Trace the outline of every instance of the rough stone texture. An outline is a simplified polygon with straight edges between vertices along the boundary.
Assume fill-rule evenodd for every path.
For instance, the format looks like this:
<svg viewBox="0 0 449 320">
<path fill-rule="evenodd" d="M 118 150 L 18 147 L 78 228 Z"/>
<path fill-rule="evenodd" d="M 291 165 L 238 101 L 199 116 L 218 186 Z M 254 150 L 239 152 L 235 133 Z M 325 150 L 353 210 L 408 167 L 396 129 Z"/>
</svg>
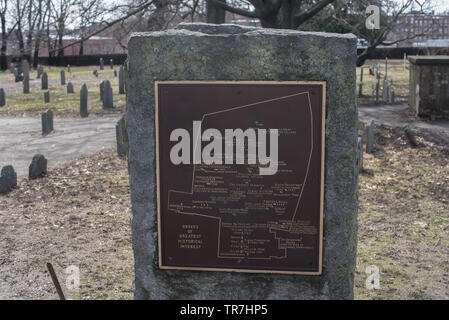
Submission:
<svg viewBox="0 0 449 320">
<path fill-rule="evenodd" d="M 119 156 L 124 156 L 127 152 L 127 145 L 126 147 L 124 136 L 126 135 L 125 120 L 125 115 L 124 115 L 117 121 L 116 126 L 116 132 L 117 152 Z"/>
<path fill-rule="evenodd" d="M 48 90 L 48 77 L 46 72 L 44 72 L 42 73 L 41 82 L 41 89 L 44 90 Z"/>
<path fill-rule="evenodd" d="M 356 36 L 302 32 L 290 30 L 261 29 L 227 25 L 181 24 L 178 30 L 133 34 L 128 44 L 126 128 L 129 138 L 128 168 L 130 175 L 132 210 L 132 242 L 135 260 L 135 299 L 353 299 L 354 274 L 356 258 L 357 234 L 357 197 L 358 169 L 356 165 L 357 147 L 357 112 L 355 104 L 356 64 Z M 323 270 L 322 276 L 272 275 L 221 272 L 159 270 L 157 262 L 156 163 L 155 157 L 154 100 L 154 80 L 277 80 L 281 81 L 310 80 L 327 81 L 325 192 Z"/>
<path fill-rule="evenodd" d="M 74 88 L 72 83 L 70 82 L 68 82 L 67 87 L 67 93 L 69 94 L 74 93 Z"/>
<path fill-rule="evenodd" d="M 2 168 L 0 176 L 0 194 L 2 194 L 6 193 L 12 189 L 13 188 L 17 186 L 17 175 L 12 165 L 7 165 Z"/>
<path fill-rule="evenodd" d="M 124 75 L 124 71 L 123 66 L 120 66 L 119 75 L 119 94 L 125 94 L 125 84 L 124 79 L 125 81 Z"/>
<path fill-rule="evenodd" d="M 87 107 L 88 103 L 88 94 L 87 85 L 84 83 L 81 88 L 80 93 L 80 116 L 83 117 L 87 117 L 88 115 L 88 111 Z"/>
<path fill-rule="evenodd" d="M 35 154 L 37 155 L 34 155 L 31 163 L 29 167 L 29 178 L 30 180 L 35 179 L 41 177 L 46 173 L 47 169 L 47 160 L 44 156 L 40 154 Z"/>
<path fill-rule="evenodd" d="M 6 101 L 5 92 L 3 88 L 0 88 L 0 107 L 3 107 L 6 103 Z"/>
<path fill-rule="evenodd" d="M 410 56 L 408 58 L 410 62 L 409 91 L 409 97 L 408 101 L 409 105 L 414 111 L 416 115 L 424 117 L 449 118 L 449 56 Z"/>
</svg>

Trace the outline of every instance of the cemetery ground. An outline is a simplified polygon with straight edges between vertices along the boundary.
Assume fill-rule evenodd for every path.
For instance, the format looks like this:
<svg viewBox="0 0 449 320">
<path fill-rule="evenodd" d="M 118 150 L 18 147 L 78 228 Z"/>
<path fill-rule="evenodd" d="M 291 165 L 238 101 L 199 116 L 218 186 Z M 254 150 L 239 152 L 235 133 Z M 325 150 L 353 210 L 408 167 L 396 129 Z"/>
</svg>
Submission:
<svg viewBox="0 0 449 320">
<path fill-rule="evenodd" d="M 46 268 L 46 262 L 52 262 L 67 298 L 75 299 L 133 299 L 134 260 L 131 245 L 129 188 L 126 158 L 118 157 L 115 149 L 105 149 L 93 155 L 51 164 L 44 178 L 29 181 L 26 177 L 19 175 L 18 186 L 6 195 L 0 195 L 0 298 L 17 299 L 57 299 L 57 295 Z M 374 154 L 363 154 L 364 171 L 359 176 L 358 248 L 354 290 L 356 299 L 449 299 L 449 145 L 444 141 L 431 140 L 417 132 L 418 148 L 411 148 L 401 128 L 379 126 L 376 122 Z M 52 68 L 49 77 L 50 91 L 55 90 L 50 104 L 45 105 L 39 80 L 37 87 L 31 79 L 31 94 L 24 98 L 21 90 L 13 90 L 14 86 L 6 87 L 7 105 L 0 109 L 0 116 L 40 116 L 41 112 L 51 106 L 57 117 L 79 117 L 79 92 L 68 98 L 64 86 L 59 85 L 59 68 Z M 100 104 L 98 85 L 102 77 L 113 77 L 112 71 L 106 67 L 96 79 L 92 74 L 93 67 L 71 67 L 76 93 L 84 81 L 89 87 L 89 112 L 101 115 L 105 113 Z M 398 102 L 405 103 L 408 95 L 408 69 L 403 70 L 402 61 L 389 62 L 388 74 L 392 76 Z M 64 285 L 68 275 L 63 271 L 72 264 L 80 269 L 80 290 L 70 290 Z M 366 289 L 366 267 L 376 265 L 380 272 L 380 289 Z M 117 97 L 117 81 L 113 80 L 114 103 L 117 114 L 124 110 L 124 95 Z M 375 78 L 365 68 L 364 81 L 375 83 Z M 1 73 L 0 81 L 6 78 L 14 84 L 12 74 Z M 364 86 L 364 94 L 371 95 L 371 84 Z M 359 105 L 370 104 L 369 98 L 361 97 Z M 31 96 L 36 93 L 38 103 L 33 103 Z M 22 105 L 21 98 L 30 103 Z M 383 62 L 379 61 L 382 72 Z"/>
</svg>

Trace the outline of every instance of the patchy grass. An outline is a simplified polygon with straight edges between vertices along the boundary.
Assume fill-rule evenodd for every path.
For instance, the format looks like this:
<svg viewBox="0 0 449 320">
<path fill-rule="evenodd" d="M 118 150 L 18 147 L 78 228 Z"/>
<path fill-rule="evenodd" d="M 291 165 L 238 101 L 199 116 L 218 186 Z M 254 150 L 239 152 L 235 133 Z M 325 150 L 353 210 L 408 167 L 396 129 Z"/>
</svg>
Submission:
<svg viewBox="0 0 449 320">
<path fill-rule="evenodd" d="M 52 262 L 65 292 L 71 299 L 131 299 L 133 295 L 133 260 L 130 231 L 130 206 L 128 180 L 125 159 L 117 157 L 114 150 L 109 149 L 92 156 L 65 163 L 55 168 L 51 168 L 44 178 L 31 181 L 20 179 L 18 188 L 5 196 L 0 196 L 0 252 L 5 253 L 0 259 L 0 298 L 56 299 L 57 295 L 45 267 L 45 262 Z M 449 299 L 449 150 L 419 138 L 420 148 L 410 148 L 401 130 L 376 127 L 375 154 L 364 154 L 365 171 L 360 175 L 359 194 L 359 224 L 357 266 L 355 277 L 355 299 Z M 82 283 L 79 290 L 67 290 L 64 284 L 67 278 L 64 269 L 71 265 L 79 266 Z M 365 268 L 375 264 L 380 270 L 380 290 L 369 290 L 365 288 L 366 275 Z"/>
<path fill-rule="evenodd" d="M 88 108 L 89 114 L 97 116 L 124 113 L 126 102 L 126 98 L 124 94 L 118 94 L 118 77 L 113 77 L 113 71 L 108 66 L 101 72 L 98 67 L 71 67 L 71 71 L 69 74 L 66 67 L 66 83 L 72 82 L 75 93 L 71 94 L 67 93 L 66 85 L 60 85 L 60 72 L 63 68 L 59 67 L 44 67 L 49 77 L 50 103 L 44 103 L 44 90 L 41 90 L 41 80 L 36 78 L 36 71 L 31 71 L 30 88 L 30 94 L 23 94 L 22 89 L 22 82 L 15 83 L 13 79 L 13 75 L 8 72 L 0 72 L 0 87 L 4 87 L 6 92 L 6 105 L 0 108 L 0 116 L 29 116 L 36 117 L 41 115 L 41 113 L 47 109 L 51 109 L 56 117 L 79 117 L 80 99 L 79 92 L 83 83 L 87 83 L 88 93 Z M 110 80 L 113 91 L 114 109 L 103 110 L 100 98 L 99 87 L 100 82 L 106 79 Z M 99 76 L 97 79 L 92 73 L 94 69 L 98 69 Z M 118 73 L 118 65 L 116 69 Z"/>
<path fill-rule="evenodd" d="M 409 90 L 409 63 L 407 59 L 404 69 L 403 60 L 388 60 L 388 65 L 387 78 L 390 83 L 393 82 L 393 88 L 395 91 L 395 103 L 400 104 L 407 103 Z M 369 75 L 369 67 L 379 65 L 379 70 L 381 74 L 380 82 L 379 97 L 380 101 L 382 98 L 382 89 L 385 72 L 385 60 L 368 60 L 363 67 L 363 84 L 362 97 L 358 96 L 359 90 L 361 67 L 357 67 L 357 99 L 359 105 L 373 105 L 372 86 L 377 84 L 376 75 Z"/>
<path fill-rule="evenodd" d="M 364 162 L 365 172 L 360 175 L 359 192 L 359 234 L 356 277 L 355 282 L 355 294 L 357 299 L 449 299 L 449 149 L 430 143 L 418 137 L 420 148 L 411 148 L 401 130 L 379 127 L 376 130 L 375 154 L 364 154 Z M 380 270 L 380 290 L 369 290 L 365 288 L 366 275 L 365 270 L 368 265 L 376 265 Z"/>
</svg>

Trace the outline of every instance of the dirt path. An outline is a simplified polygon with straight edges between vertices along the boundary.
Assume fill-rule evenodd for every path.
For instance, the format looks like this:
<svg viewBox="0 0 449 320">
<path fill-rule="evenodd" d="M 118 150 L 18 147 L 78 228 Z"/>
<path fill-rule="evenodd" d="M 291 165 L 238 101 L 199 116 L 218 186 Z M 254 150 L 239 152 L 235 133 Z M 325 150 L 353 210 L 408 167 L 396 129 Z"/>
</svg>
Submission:
<svg viewBox="0 0 449 320">
<path fill-rule="evenodd" d="M 38 118 L 0 118 L 0 167 L 5 165 L 12 164 L 19 175 L 25 175 L 32 158 L 36 153 L 42 154 L 47 158 L 49 167 L 60 161 L 72 159 L 85 155 L 89 155 L 99 151 L 105 148 L 112 148 L 115 144 L 115 127 L 118 117 L 94 117 L 71 119 L 54 118 L 54 127 L 55 131 L 46 136 L 42 136 L 41 125 L 41 120 Z"/>
<path fill-rule="evenodd" d="M 434 121 L 419 119 L 415 117 L 410 109 L 407 105 L 379 105 L 377 106 L 359 106 L 358 110 L 359 116 L 359 120 L 366 122 L 373 120 L 378 124 L 384 124 L 393 127 L 402 127 L 407 124 L 418 133 L 430 141 L 444 145 L 449 145 L 449 120 L 436 120 Z"/>
</svg>

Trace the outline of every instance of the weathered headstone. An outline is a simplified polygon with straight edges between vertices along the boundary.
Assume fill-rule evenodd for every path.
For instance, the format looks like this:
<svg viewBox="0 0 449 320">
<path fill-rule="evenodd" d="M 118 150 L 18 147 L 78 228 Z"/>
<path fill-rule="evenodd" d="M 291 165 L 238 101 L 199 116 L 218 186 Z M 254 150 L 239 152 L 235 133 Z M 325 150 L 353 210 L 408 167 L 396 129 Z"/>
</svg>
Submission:
<svg viewBox="0 0 449 320">
<path fill-rule="evenodd" d="M 44 103 L 49 103 L 50 101 L 50 91 L 46 90 L 48 91 L 44 91 Z"/>
<path fill-rule="evenodd" d="M 28 79 L 29 77 L 29 70 L 30 72 L 29 64 L 27 59 L 23 59 L 25 60 L 22 60 L 22 69 L 24 77 L 28 75 Z"/>
<path fill-rule="evenodd" d="M 395 104 L 395 92 L 392 88 L 390 96 L 390 104 Z"/>
<path fill-rule="evenodd" d="M 99 62 L 100 60 L 100 70 L 104 70 L 104 62 L 103 58 L 100 58 Z"/>
<path fill-rule="evenodd" d="M 359 168 L 358 171 L 361 172 L 363 171 L 363 155 L 364 151 L 363 150 L 363 139 L 360 137 L 359 136 L 357 143 L 357 167 Z"/>
<path fill-rule="evenodd" d="M 373 119 L 366 127 L 366 153 L 370 153 L 369 154 L 373 153 L 374 141 L 374 131 L 375 125 Z"/>
<path fill-rule="evenodd" d="M 379 78 L 377 78 L 375 90 L 376 91 L 375 94 L 375 104 L 378 104 L 379 102 L 379 94 L 380 86 L 380 82 Z"/>
<path fill-rule="evenodd" d="M 80 116 L 83 117 L 87 117 L 88 115 L 88 94 L 87 85 L 84 83 L 81 88 L 80 93 Z"/>
<path fill-rule="evenodd" d="M 61 70 L 60 73 L 60 81 L 61 85 L 65 85 L 66 83 L 65 75 L 65 71 L 63 70 Z"/>
<path fill-rule="evenodd" d="M 44 72 L 42 73 L 41 82 L 41 89 L 43 90 L 47 90 L 48 88 L 48 77 L 46 72 Z"/>
<path fill-rule="evenodd" d="M 68 82 L 67 87 L 67 93 L 69 94 L 74 93 L 74 91 L 73 84 L 70 82 Z"/>
<path fill-rule="evenodd" d="M 44 156 L 40 154 L 35 154 L 37 155 L 34 155 L 31 163 L 29 166 L 29 180 L 36 179 L 43 176 L 47 171 L 47 160 Z"/>
<path fill-rule="evenodd" d="M 113 69 L 114 68 L 113 59 L 110 59 L 110 68 Z"/>
<path fill-rule="evenodd" d="M 42 122 L 42 134 L 45 135 L 46 135 L 53 131 L 53 114 L 51 110 L 49 109 L 42 113 L 42 118 L 41 116 Z"/>
<path fill-rule="evenodd" d="M 125 87 L 124 74 L 124 70 L 123 65 L 121 65 L 119 71 L 119 94 L 125 94 Z"/>
<path fill-rule="evenodd" d="M 358 92 L 359 97 L 362 97 L 363 95 L 363 72 L 364 68 L 362 66 L 360 69 L 360 77 L 359 90 L 359 94 Z"/>
<path fill-rule="evenodd" d="M 103 109 L 112 108 L 113 108 L 113 93 L 111 85 L 109 81 L 110 80 L 105 80 L 103 86 L 103 95 L 102 99 L 103 105 L 102 103 Z"/>
<path fill-rule="evenodd" d="M 70 74 L 71 72 L 71 67 L 69 63 L 67 66 L 67 70 Z"/>
<path fill-rule="evenodd" d="M 382 93 L 382 98 L 383 102 L 388 102 L 388 82 L 387 80 L 383 80 Z"/>
<path fill-rule="evenodd" d="M 356 36 L 244 27 L 232 25 L 182 24 L 175 30 L 132 35 L 128 44 L 126 129 L 129 137 L 128 163 L 129 167 L 132 209 L 131 227 L 135 266 L 134 298 L 139 299 L 276 299 L 353 299 L 357 238 L 357 197 L 358 169 L 356 165 L 357 146 L 356 74 L 355 70 L 357 41 Z M 159 81 L 207 81 L 207 85 L 213 85 L 212 81 L 271 81 L 273 87 L 281 81 L 326 81 L 326 121 L 322 122 L 321 130 L 325 131 L 324 191 L 323 195 L 324 215 L 322 246 L 322 272 L 314 275 L 280 274 L 251 274 L 257 271 L 247 268 L 245 272 L 221 272 L 162 269 L 158 237 L 163 237 L 158 230 L 158 185 L 156 181 L 156 146 L 173 145 L 168 136 L 160 137 L 155 133 L 155 83 Z M 172 230 L 179 236 L 167 239 L 174 248 L 180 248 L 190 230 L 199 244 L 183 247 L 184 257 L 201 258 L 221 259 L 219 263 L 244 266 L 256 261 L 254 252 L 242 255 L 235 254 L 229 258 L 217 256 L 222 246 L 232 247 L 231 242 L 218 242 L 221 218 L 199 217 L 184 215 L 178 211 L 200 209 L 208 200 L 192 207 L 181 204 L 171 212 L 173 219 L 181 219 L 186 229 Z M 234 92 L 225 82 L 223 92 L 218 95 L 196 90 L 198 100 L 203 93 L 202 105 L 218 108 L 225 93 L 243 105 L 267 102 L 267 106 L 277 105 L 284 95 L 263 90 L 262 84 L 254 83 Z M 171 114 L 168 123 L 176 129 L 179 120 L 191 119 L 190 110 L 196 106 L 187 99 L 194 85 L 180 96 L 163 96 L 172 99 L 177 111 Z M 229 232 L 241 232 L 243 242 L 248 243 L 247 232 L 253 234 L 258 227 L 264 235 L 262 239 L 268 239 L 267 226 L 251 225 L 234 227 L 232 223 L 222 227 Z M 237 211 L 247 209 L 242 206 L 228 212 L 214 212 L 215 216 L 234 220 L 236 224 L 243 218 Z M 296 237 L 290 242 L 285 239 L 283 253 L 289 251 L 306 225 L 299 222 Z M 294 227 L 286 220 L 284 225 L 273 222 L 273 233 L 290 232 L 289 226 Z M 318 93 L 305 88 L 315 104 L 320 101 Z M 266 204 L 247 214 L 252 216 L 265 213 Z M 257 117 L 248 108 L 250 114 L 245 119 L 258 126 Z M 194 118 L 200 119 L 209 112 L 207 107 L 196 112 Z M 317 177 L 306 182 L 309 188 L 322 181 Z M 289 111 L 277 109 L 274 114 L 282 113 L 282 119 L 288 119 Z M 268 258 L 267 263 L 283 263 L 281 259 Z M 204 195 L 205 199 L 210 199 L 204 179 Z M 279 154 L 287 155 L 294 150 L 281 150 Z M 197 224 L 190 224 L 191 219 L 204 220 Z M 228 117 L 226 121 L 241 120 L 237 117 Z M 173 179 L 190 179 L 172 174 Z M 169 153 L 160 156 L 170 161 Z M 239 98 L 240 94 L 245 95 L 246 103 Z M 271 206 L 268 213 L 276 216 Z M 247 96 L 248 90 L 255 94 L 251 97 Z M 306 108 L 294 112 L 308 112 Z M 242 252 L 251 252 L 246 246 Z M 167 262 L 171 256 L 162 256 Z M 165 93 L 162 86 L 158 94 Z M 199 165 L 207 172 L 207 166 Z"/>
<path fill-rule="evenodd" d="M 22 82 L 23 86 L 23 92 L 24 94 L 28 94 L 30 93 L 29 80 L 29 73 L 24 75 L 23 84 Z"/>
<path fill-rule="evenodd" d="M 0 194 L 4 194 L 11 190 L 13 188 L 17 186 L 17 175 L 12 165 L 7 165 L 2 168 L 0 176 Z"/>
<path fill-rule="evenodd" d="M 115 78 L 116 76 L 117 78 L 117 71 L 115 69 L 113 73 Z"/>
<path fill-rule="evenodd" d="M 6 103 L 6 101 L 5 92 L 3 88 L 0 88 L 0 107 L 3 107 Z"/>
<path fill-rule="evenodd" d="M 98 71 L 97 70 L 93 70 L 93 75 L 96 77 L 98 77 Z"/>
<path fill-rule="evenodd" d="M 117 152 L 119 156 L 122 156 L 126 154 L 127 150 L 124 139 L 124 134 L 123 134 L 126 129 L 125 128 L 125 117 L 124 115 L 117 121 L 116 126 L 116 136 L 117 148 Z"/>
</svg>

